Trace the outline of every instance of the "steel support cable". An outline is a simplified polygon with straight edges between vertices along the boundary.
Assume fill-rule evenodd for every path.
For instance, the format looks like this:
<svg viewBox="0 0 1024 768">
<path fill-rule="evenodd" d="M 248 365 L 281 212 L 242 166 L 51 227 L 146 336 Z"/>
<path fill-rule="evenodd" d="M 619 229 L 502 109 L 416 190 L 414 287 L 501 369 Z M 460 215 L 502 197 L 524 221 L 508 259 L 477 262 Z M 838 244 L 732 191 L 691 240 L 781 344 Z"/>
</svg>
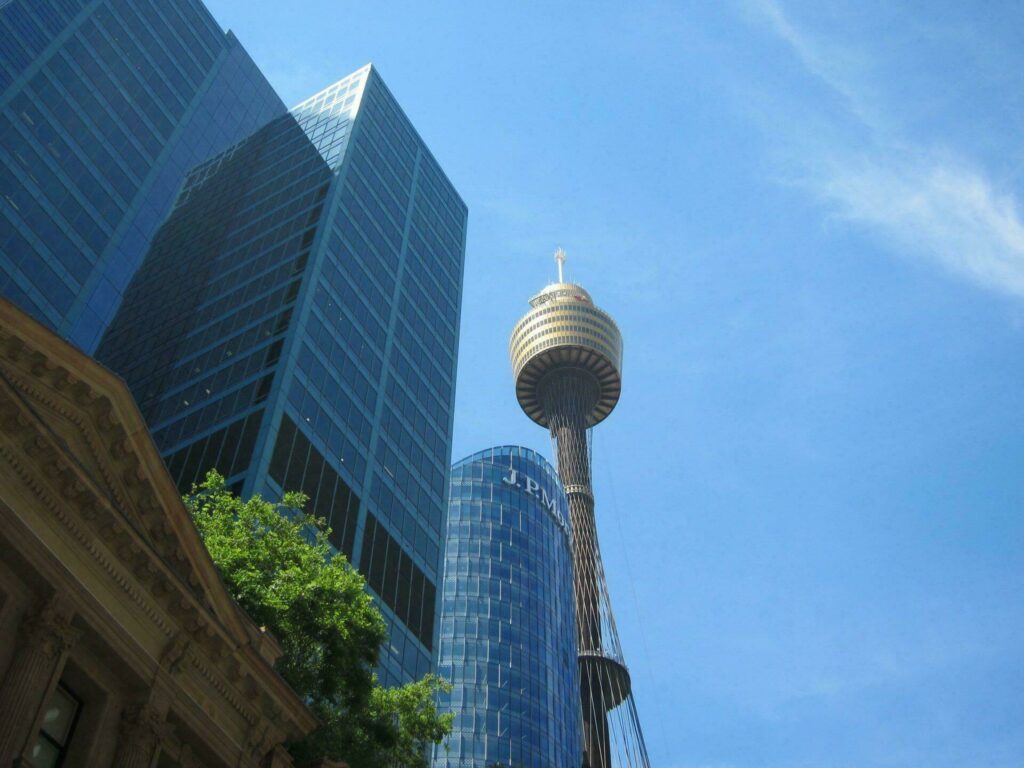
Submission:
<svg viewBox="0 0 1024 768">
<path fill-rule="evenodd" d="M 610 496 L 612 516 L 615 520 L 625 566 L 627 579 L 630 586 L 630 592 L 633 599 L 633 605 L 647 669 L 647 677 L 652 691 L 657 690 L 653 676 L 653 666 L 645 629 L 646 625 L 640 607 L 635 580 L 628 553 L 628 549 L 625 545 L 626 540 L 622 523 L 622 515 L 618 506 L 612 467 L 615 463 L 609 462 L 605 449 L 599 448 L 600 457 L 604 459 L 602 466 L 608 468 L 603 471 L 602 476 L 606 479 Z M 656 702 L 654 708 L 657 714 L 658 729 L 664 744 L 669 743 L 666 733 L 661 709 Z M 593 430 L 590 430 L 592 454 L 594 441 Z"/>
</svg>

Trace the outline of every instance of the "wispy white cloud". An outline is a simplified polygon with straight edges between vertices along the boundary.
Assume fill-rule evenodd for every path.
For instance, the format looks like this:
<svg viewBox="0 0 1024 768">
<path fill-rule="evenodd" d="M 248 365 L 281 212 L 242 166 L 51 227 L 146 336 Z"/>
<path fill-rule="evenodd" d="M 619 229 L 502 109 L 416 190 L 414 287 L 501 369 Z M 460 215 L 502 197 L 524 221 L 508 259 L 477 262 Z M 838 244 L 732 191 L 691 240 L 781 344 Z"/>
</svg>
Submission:
<svg viewBox="0 0 1024 768">
<path fill-rule="evenodd" d="M 951 272 L 968 278 L 985 287 L 1024 297 L 1024 226 L 1017 201 L 1010 193 L 999 191 L 982 172 L 954 160 L 934 159 L 905 152 L 901 154 L 876 152 L 860 158 L 848 157 L 832 164 L 827 174 L 810 182 L 823 198 L 832 202 L 841 216 L 875 231 L 900 247 L 931 258 Z"/>
<path fill-rule="evenodd" d="M 747 0 L 746 9 L 765 24 L 774 34 L 788 45 L 792 52 L 805 68 L 844 99 L 848 108 L 865 123 L 873 123 L 877 118 L 866 111 L 867 93 L 866 85 L 857 81 L 856 72 L 866 69 L 866 63 L 855 49 L 841 47 L 833 41 L 827 44 L 804 32 L 792 23 L 776 0 Z"/>
<path fill-rule="evenodd" d="M 868 55 L 805 31 L 794 23 L 777 0 L 752 0 L 744 7 L 787 47 L 807 71 L 843 99 L 851 117 L 869 138 L 854 147 L 840 138 L 805 144 L 790 157 L 798 157 L 797 182 L 829 204 L 840 218 L 869 230 L 891 247 L 929 259 L 945 269 L 986 288 L 1024 298 L 1024 224 L 1019 203 L 1011 191 L 1000 187 L 983 169 L 960 156 L 954 147 L 917 146 L 892 130 L 876 87 L 881 87 L 869 75 L 877 66 Z M 836 138 L 845 135 L 842 130 L 835 131 Z"/>
</svg>

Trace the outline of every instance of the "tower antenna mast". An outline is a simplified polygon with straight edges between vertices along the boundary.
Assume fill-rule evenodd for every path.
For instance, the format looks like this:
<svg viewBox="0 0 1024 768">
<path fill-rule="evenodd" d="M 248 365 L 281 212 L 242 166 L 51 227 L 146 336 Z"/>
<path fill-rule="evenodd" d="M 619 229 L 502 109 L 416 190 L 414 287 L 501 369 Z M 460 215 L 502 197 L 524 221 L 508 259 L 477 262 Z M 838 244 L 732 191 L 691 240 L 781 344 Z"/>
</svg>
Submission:
<svg viewBox="0 0 1024 768">
<path fill-rule="evenodd" d="M 554 257 L 558 266 L 558 282 L 563 284 L 563 266 L 566 259 L 566 254 L 563 248 L 558 248 L 555 253 Z"/>
</svg>

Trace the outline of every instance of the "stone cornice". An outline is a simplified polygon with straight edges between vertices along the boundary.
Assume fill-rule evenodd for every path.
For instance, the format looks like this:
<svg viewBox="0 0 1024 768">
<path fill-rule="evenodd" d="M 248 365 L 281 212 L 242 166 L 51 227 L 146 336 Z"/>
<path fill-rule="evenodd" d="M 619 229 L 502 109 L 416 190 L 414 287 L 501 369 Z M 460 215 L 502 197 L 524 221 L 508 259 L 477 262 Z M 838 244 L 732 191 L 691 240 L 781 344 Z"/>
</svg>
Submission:
<svg viewBox="0 0 1024 768">
<path fill-rule="evenodd" d="M 270 665 L 281 651 L 270 637 L 260 632 L 229 597 L 184 507 L 127 389 L 117 377 L 1 299 L 0 304 L 0 456 L 57 521 L 136 607 L 168 639 L 161 659 L 153 659 L 154 670 L 163 667 L 171 680 L 184 669 L 193 669 L 253 728 L 265 731 L 269 723 L 292 739 L 315 728 L 316 720 Z"/>
</svg>

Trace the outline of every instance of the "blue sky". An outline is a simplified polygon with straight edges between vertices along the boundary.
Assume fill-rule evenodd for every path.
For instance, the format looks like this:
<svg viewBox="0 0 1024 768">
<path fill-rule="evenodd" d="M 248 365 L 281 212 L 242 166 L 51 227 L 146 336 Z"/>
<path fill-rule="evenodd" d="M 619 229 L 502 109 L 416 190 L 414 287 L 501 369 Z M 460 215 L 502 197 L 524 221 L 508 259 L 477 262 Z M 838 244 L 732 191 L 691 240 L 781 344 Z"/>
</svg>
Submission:
<svg viewBox="0 0 1024 768">
<path fill-rule="evenodd" d="M 1024 45 L 1024 8 L 1015 3 L 888 2 L 472 3 L 206 0 L 222 25 L 233 29 L 290 104 L 372 60 L 468 203 L 470 212 L 456 423 L 455 458 L 492 444 L 515 442 L 550 451 L 547 436 L 517 411 L 506 353 L 507 335 L 533 293 L 554 276 L 553 249 L 569 252 L 567 268 L 621 324 L 626 344 L 623 398 L 595 438 L 598 521 L 618 621 L 653 762 L 662 768 L 1018 767 L 1024 763 L 1024 355 Z"/>
</svg>

